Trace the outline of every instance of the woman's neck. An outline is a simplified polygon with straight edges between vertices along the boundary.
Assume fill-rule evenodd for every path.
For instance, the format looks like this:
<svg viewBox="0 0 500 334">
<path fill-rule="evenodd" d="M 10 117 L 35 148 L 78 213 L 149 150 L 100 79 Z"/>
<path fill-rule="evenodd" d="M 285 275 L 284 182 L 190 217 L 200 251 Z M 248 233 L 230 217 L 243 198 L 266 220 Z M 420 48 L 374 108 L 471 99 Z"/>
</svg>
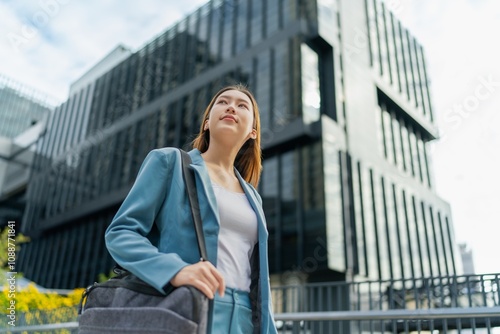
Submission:
<svg viewBox="0 0 500 334">
<path fill-rule="evenodd" d="M 234 175 L 234 163 L 236 156 L 238 152 L 235 147 L 225 147 L 212 142 L 211 141 L 209 148 L 201 155 L 206 163 L 228 173 L 230 175 Z"/>
</svg>

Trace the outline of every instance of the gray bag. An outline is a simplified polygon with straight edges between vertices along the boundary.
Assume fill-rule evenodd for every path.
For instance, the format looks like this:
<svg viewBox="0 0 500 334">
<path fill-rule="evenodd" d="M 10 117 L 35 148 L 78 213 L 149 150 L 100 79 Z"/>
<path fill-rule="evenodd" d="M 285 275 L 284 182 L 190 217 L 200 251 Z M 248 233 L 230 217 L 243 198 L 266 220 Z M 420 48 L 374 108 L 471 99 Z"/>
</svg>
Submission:
<svg viewBox="0 0 500 334">
<path fill-rule="evenodd" d="M 79 334 L 128 333 L 154 334 L 165 333 L 185 333 L 202 334 L 206 333 L 208 309 L 207 298 L 196 288 L 189 286 L 180 287 L 174 290 L 166 297 L 162 295 L 155 296 L 137 292 L 124 287 L 96 286 L 88 293 L 84 309 L 79 319 Z"/>
<path fill-rule="evenodd" d="M 186 333 L 201 334 L 207 332 L 208 312 L 208 298 L 193 286 L 184 286 L 174 289 L 166 296 L 157 291 L 157 290 L 127 271 L 120 268 L 114 268 L 118 276 L 103 283 L 95 283 L 87 288 L 83 295 L 79 312 L 79 334 L 127 333 L 153 334 L 166 333 Z M 202 228 L 194 176 L 188 166 L 191 160 L 188 154 L 181 150 L 183 173 L 192 213 L 202 262 L 207 261 L 207 256 L 205 242 Z"/>
</svg>

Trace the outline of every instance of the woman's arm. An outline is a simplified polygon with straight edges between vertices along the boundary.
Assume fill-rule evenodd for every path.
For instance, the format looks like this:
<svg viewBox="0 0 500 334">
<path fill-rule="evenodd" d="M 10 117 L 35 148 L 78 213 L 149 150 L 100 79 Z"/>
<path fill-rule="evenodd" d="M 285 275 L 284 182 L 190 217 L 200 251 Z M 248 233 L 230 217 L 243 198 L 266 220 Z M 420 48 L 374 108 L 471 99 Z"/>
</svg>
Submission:
<svg viewBox="0 0 500 334">
<path fill-rule="evenodd" d="M 137 177 L 130 191 L 123 202 L 106 231 L 105 236 L 106 245 L 110 254 L 117 263 L 160 291 L 182 268 L 188 265 L 177 253 L 162 253 L 148 240 L 147 236 L 150 232 L 157 216 L 171 187 L 173 170 L 179 161 L 177 157 L 179 153 L 176 149 L 152 150 L 147 156 L 142 164 Z"/>
</svg>

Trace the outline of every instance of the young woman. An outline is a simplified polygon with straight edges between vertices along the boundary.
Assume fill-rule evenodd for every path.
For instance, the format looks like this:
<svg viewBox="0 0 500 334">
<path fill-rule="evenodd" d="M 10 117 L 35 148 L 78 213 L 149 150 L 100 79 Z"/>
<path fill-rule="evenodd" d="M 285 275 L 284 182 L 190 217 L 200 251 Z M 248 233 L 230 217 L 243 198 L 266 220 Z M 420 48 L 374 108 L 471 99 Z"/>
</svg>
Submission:
<svg viewBox="0 0 500 334">
<path fill-rule="evenodd" d="M 259 181 L 261 171 L 260 122 L 258 106 L 252 94 L 242 85 L 223 87 L 213 98 L 204 113 L 199 134 L 193 142 L 194 149 L 189 152 L 195 174 L 198 196 L 209 261 L 199 263 L 199 253 L 187 195 L 182 176 L 180 152 L 174 148 L 164 148 L 151 151 L 143 162 L 134 185 L 125 199 L 106 232 L 106 246 L 117 263 L 160 291 L 167 291 L 173 287 L 193 285 L 214 301 L 209 317 L 212 321 L 211 333 L 277 333 L 272 315 L 268 265 L 267 242 L 268 234 L 260 196 L 255 189 Z M 153 243 L 148 238 L 155 223 L 159 233 L 159 239 Z"/>
</svg>

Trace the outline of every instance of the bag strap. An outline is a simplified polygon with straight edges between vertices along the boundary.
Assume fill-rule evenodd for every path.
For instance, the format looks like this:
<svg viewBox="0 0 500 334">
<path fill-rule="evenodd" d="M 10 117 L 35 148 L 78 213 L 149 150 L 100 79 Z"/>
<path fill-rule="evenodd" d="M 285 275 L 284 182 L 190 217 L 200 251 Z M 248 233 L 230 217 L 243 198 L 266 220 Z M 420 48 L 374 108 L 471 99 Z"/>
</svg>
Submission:
<svg viewBox="0 0 500 334">
<path fill-rule="evenodd" d="M 181 149 L 179 149 L 181 153 L 182 160 L 182 164 L 183 176 L 190 204 L 191 211 L 194 223 L 194 225 L 200 253 L 200 261 L 208 261 L 208 259 L 201 218 L 198 198 L 196 190 L 196 185 L 195 181 L 194 172 L 190 166 L 192 161 L 188 153 Z"/>
</svg>

